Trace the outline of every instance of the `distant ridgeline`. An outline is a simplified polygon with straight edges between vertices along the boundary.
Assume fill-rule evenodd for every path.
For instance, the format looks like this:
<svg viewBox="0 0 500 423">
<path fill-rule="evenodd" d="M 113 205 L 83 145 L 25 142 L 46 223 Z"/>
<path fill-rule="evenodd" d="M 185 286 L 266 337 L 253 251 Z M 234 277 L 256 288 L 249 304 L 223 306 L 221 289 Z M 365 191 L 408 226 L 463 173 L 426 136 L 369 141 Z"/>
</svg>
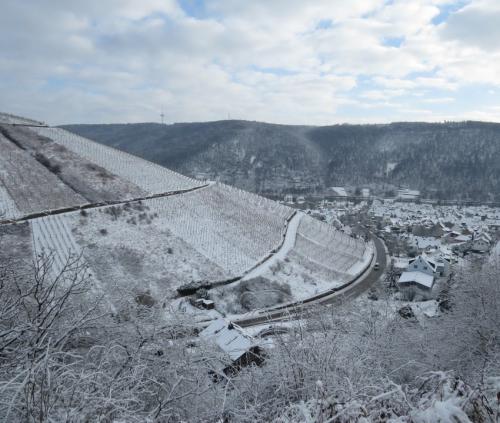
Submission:
<svg viewBox="0 0 500 423">
<path fill-rule="evenodd" d="M 203 123 L 191 123 L 164 125 L 152 123 L 96 125 L 70 125 L 65 128 L 78 134 L 137 155 L 191 176 L 217 180 L 259 193 L 307 193 L 321 191 L 331 186 L 369 187 L 372 193 L 383 194 L 398 187 L 404 187 L 419 190 L 424 198 L 500 201 L 500 124 L 475 122 L 447 123 L 399 123 L 379 125 L 339 125 L 320 127 L 291 126 L 231 120 Z"/>
</svg>

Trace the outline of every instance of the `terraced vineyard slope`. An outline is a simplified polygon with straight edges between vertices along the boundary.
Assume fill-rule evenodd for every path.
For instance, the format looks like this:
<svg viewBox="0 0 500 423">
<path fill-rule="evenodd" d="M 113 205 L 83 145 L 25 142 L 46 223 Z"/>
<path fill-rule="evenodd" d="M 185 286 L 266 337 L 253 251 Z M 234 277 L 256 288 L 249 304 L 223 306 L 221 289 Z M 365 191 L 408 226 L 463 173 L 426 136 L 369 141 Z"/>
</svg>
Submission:
<svg viewBox="0 0 500 423">
<path fill-rule="evenodd" d="M 147 297 L 151 303 L 163 303 L 167 317 L 170 306 L 186 305 L 185 296 L 204 294 L 215 301 L 217 310 L 223 313 L 245 311 L 260 305 L 248 303 L 242 293 L 250 284 L 258 293 L 279 292 L 278 296 L 267 296 L 273 305 L 310 295 L 348 283 L 371 263 L 372 246 L 274 201 L 219 183 L 192 179 L 132 155 L 94 142 L 61 129 L 48 127 L 39 122 L 9 116 L 0 119 L 0 208 L 2 227 L 15 228 L 1 233 L 2 248 L 9 248 L 18 227 L 30 233 L 32 256 L 51 256 L 53 274 L 58 274 L 72 258 L 80 256 L 96 286 L 115 314 L 124 313 L 137 305 L 137 299 Z"/>
</svg>

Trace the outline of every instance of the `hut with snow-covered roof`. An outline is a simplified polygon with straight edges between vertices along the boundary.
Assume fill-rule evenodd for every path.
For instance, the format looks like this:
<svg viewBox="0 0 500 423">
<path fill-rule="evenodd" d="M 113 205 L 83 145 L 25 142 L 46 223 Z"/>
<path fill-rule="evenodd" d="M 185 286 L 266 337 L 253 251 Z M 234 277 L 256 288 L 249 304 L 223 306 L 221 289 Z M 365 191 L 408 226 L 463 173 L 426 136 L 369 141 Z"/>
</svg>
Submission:
<svg viewBox="0 0 500 423">
<path fill-rule="evenodd" d="M 223 318 L 221 318 L 214 321 L 199 334 L 200 338 L 217 346 L 222 353 L 222 357 L 215 367 L 214 371 L 220 371 L 227 375 L 238 371 L 241 367 L 249 365 L 253 363 L 258 364 L 262 363 L 262 349 L 257 340 L 248 334 L 239 326 Z"/>
</svg>

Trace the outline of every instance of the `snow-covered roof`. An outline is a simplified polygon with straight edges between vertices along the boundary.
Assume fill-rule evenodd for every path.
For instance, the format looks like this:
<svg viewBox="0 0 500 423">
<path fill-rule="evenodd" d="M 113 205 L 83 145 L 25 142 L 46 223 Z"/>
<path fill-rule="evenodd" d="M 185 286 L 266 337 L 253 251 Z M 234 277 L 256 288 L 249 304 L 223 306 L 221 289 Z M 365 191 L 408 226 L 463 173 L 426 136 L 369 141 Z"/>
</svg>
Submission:
<svg viewBox="0 0 500 423">
<path fill-rule="evenodd" d="M 222 350 L 234 361 L 250 350 L 256 343 L 253 338 L 243 332 L 243 331 L 240 327 L 229 322 L 222 318 L 221 318 L 214 321 L 198 335 L 202 338 L 215 343 Z"/>
<path fill-rule="evenodd" d="M 347 193 L 344 187 L 332 187 L 330 188 L 336 195 L 341 196 L 347 196 Z"/>
<path fill-rule="evenodd" d="M 399 257 L 395 259 L 394 264 L 394 268 L 399 269 L 405 269 L 408 267 L 409 263 L 409 259 L 407 258 L 401 258 Z"/>
<path fill-rule="evenodd" d="M 480 233 L 477 237 L 478 239 L 483 238 L 487 241 L 490 242 L 492 241 L 492 239 L 490 235 L 485 232 Z"/>
<path fill-rule="evenodd" d="M 434 281 L 434 277 L 425 273 L 421 272 L 416 272 L 410 271 L 412 272 L 403 272 L 399 278 L 398 283 L 402 284 L 409 283 L 416 283 L 425 287 L 430 288 L 433 286 Z"/>
</svg>

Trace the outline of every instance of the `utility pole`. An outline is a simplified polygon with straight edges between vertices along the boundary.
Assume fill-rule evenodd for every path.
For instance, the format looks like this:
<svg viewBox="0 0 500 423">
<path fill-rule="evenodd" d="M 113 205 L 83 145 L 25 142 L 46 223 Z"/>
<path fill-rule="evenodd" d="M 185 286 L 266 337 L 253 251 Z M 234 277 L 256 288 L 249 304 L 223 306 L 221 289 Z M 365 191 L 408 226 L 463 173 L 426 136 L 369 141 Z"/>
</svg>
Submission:
<svg viewBox="0 0 500 423">
<path fill-rule="evenodd" d="M 164 120 L 165 114 L 164 116 L 163 108 L 162 108 L 160 116 L 161 118 L 161 123 L 163 126 L 164 122 Z"/>
</svg>

